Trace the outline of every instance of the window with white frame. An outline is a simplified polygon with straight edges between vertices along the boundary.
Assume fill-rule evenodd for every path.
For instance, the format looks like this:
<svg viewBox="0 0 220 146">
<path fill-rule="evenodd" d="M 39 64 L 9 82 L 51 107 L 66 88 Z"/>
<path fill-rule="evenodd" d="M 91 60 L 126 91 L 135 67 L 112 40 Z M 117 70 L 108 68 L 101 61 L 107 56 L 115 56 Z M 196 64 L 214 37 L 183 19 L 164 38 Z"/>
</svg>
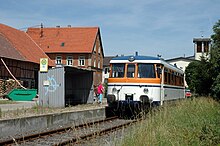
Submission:
<svg viewBox="0 0 220 146">
<path fill-rule="evenodd" d="M 62 57 L 60 56 L 56 56 L 56 62 L 54 63 L 58 64 L 62 64 Z"/>
<path fill-rule="evenodd" d="M 66 65 L 71 66 L 73 65 L 73 57 L 71 56 L 67 56 L 66 63 Z"/>
<path fill-rule="evenodd" d="M 95 43 L 94 50 L 94 54 L 96 54 L 96 45 Z"/>
<path fill-rule="evenodd" d="M 98 48 L 98 52 L 100 55 L 101 49 L 100 44 Z"/>
<path fill-rule="evenodd" d="M 96 59 L 94 59 L 94 65 L 92 66 L 96 67 Z"/>
<path fill-rule="evenodd" d="M 101 65 L 100 64 L 100 59 L 98 62 L 98 67 L 99 69 Z"/>
<path fill-rule="evenodd" d="M 85 56 L 79 56 L 78 65 L 79 66 L 85 66 Z"/>
</svg>

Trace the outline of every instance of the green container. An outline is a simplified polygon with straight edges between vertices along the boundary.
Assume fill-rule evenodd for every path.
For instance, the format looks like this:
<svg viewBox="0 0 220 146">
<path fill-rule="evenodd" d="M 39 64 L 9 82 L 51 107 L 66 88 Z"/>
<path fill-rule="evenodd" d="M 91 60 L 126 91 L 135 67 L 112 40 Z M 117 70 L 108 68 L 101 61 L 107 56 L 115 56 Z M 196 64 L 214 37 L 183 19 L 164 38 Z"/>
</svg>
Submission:
<svg viewBox="0 0 220 146">
<path fill-rule="evenodd" d="M 35 98 L 37 93 L 37 89 L 13 89 L 12 92 L 11 90 L 7 96 L 10 100 L 17 101 L 32 101 L 33 99 L 34 98 Z"/>
</svg>

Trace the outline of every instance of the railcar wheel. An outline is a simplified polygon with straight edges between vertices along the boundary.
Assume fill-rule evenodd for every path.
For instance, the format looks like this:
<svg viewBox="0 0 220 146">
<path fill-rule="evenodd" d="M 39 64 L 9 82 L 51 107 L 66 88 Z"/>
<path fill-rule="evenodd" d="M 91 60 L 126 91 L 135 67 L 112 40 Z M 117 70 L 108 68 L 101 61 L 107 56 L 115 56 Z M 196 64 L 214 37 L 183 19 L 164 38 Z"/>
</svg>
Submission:
<svg viewBox="0 0 220 146">
<path fill-rule="evenodd" d="M 149 112 L 150 108 L 150 103 L 149 102 L 145 102 L 143 103 L 142 104 L 142 112 L 143 114 L 147 114 Z"/>
<path fill-rule="evenodd" d="M 150 102 L 149 97 L 145 95 L 144 95 L 140 97 L 141 101 L 142 101 L 141 106 L 142 113 L 143 115 L 149 112 L 150 108 L 150 104 L 151 106 Z"/>
</svg>

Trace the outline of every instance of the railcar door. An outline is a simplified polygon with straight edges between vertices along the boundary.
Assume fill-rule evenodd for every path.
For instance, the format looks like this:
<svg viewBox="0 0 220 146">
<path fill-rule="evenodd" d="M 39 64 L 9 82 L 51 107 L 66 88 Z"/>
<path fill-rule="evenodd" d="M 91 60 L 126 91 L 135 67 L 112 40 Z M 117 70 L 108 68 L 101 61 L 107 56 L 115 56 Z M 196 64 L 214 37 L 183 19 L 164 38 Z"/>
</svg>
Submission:
<svg viewBox="0 0 220 146">
<path fill-rule="evenodd" d="M 157 64 L 157 68 L 156 66 L 157 72 L 157 77 L 160 78 L 160 105 L 163 105 L 164 97 L 164 66 L 160 64 Z"/>
</svg>

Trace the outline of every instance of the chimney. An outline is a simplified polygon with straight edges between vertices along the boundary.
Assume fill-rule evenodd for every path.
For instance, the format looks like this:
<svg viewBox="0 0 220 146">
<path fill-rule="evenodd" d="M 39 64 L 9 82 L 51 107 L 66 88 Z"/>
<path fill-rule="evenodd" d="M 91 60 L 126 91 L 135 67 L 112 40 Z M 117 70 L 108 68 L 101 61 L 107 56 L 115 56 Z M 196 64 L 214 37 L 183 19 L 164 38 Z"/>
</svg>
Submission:
<svg viewBox="0 0 220 146">
<path fill-rule="evenodd" d="M 41 23 L 40 33 L 40 37 L 43 37 L 43 24 Z"/>
</svg>

